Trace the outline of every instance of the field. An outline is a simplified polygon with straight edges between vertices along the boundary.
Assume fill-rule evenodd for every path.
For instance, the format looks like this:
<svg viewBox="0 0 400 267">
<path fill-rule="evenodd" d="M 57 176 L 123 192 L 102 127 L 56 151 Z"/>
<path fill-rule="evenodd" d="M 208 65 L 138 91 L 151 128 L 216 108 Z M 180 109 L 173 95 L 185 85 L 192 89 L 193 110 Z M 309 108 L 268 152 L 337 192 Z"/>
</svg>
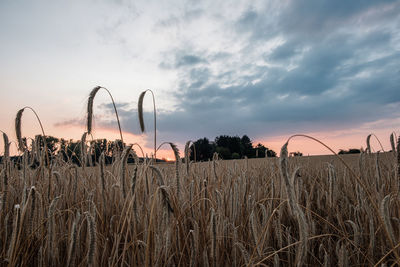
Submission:
<svg viewBox="0 0 400 267">
<path fill-rule="evenodd" d="M 397 156 L 392 152 L 376 154 L 344 155 L 341 160 L 337 156 L 304 157 L 288 157 L 284 146 L 280 158 L 249 159 L 226 161 L 216 159 L 209 162 L 186 164 L 180 160 L 174 164 L 154 164 L 150 161 L 132 165 L 125 164 L 122 156 L 111 166 L 78 167 L 57 159 L 49 169 L 44 163 L 35 169 L 28 167 L 29 157 L 25 156 L 20 168 L 6 160 L 2 164 L 1 171 L 0 258 L 2 266 L 228 266 L 389 266 L 399 264 L 400 244 L 400 200 Z"/>
</svg>

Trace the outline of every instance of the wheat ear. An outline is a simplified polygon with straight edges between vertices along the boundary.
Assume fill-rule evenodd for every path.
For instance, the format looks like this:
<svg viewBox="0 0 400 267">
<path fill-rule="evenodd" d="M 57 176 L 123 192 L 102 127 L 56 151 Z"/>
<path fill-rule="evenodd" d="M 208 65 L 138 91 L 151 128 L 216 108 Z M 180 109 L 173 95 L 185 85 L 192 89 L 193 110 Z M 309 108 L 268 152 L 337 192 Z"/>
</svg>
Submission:
<svg viewBox="0 0 400 267">
<path fill-rule="evenodd" d="M 4 149 L 4 157 L 3 162 L 7 161 L 9 158 L 9 151 L 10 145 L 8 137 L 6 133 L 5 132 L 1 132 L 3 133 Z"/>
<path fill-rule="evenodd" d="M 388 196 L 385 196 L 381 203 L 380 208 L 381 215 L 386 229 L 393 243 L 396 243 L 396 241 L 392 225 L 390 221 L 389 205 L 390 201 L 390 195 L 386 195 Z"/>
<path fill-rule="evenodd" d="M 80 214 L 79 211 L 78 211 L 75 219 L 72 226 L 71 233 L 69 248 L 68 250 L 67 267 L 73 266 L 74 264 L 75 254 L 77 242 L 77 226 L 79 222 L 80 218 Z"/>
<path fill-rule="evenodd" d="M 195 143 L 194 145 L 193 141 L 190 140 L 186 142 L 185 147 L 184 154 L 185 152 L 185 157 L 186 173 L 189 174 L 189 166 L 191 150 L 190 147 L 190 145 L 191 143 L 194 151 L 193 153 L 194 158 L 194 162 L 196 162 L 196 154 Z"/>
<path fill-rule="evenodd" d="M 87 164 L 86 149 L 86 142 L 87 132 L 86 132 L 82 135 L 80 143 L 81 157 L 81 162 L 82 168 L 85 168 Z"/>
<path fill-rule="evenodd" d="M 28 224 L 29 232 L 32 233 L 33 231 L 33 225 L 35 212 L 36 204 L 36 190 L 35 186 L 32 186 L 29 193 L 31 201 L 31 206 L 29 219 Z"/>
<path fill-rule="evenodd" d="M 25 150 L 25 146 L 23 141 L 22 138 L 21 124 L 22 116 L 24 109 L 20 109 L 17 113 L 15 121 L 15 127 L 17 140 L 18 144 L 18 148 L 20 151 L 24 151 Z"/>
<path fill-rule="evenodd" d="M 396 149 L 395 138 L 395 133 L 391 133 L 390 137 L 390 141 L 391 147 L 393 153 L 396 153 Z"/>
<path fill-rule="evenodd" d="M 88 260 L 88 266 L 95 266 L 95 262 L 96 244 L 96 239 L 97 241 L 96 232 L 96 224 L 94 219 L 92 215 L 88 212 L 84 213 L 86 214 L 88 225 L 89 241 Z"/>
<path fill-rule="evenodd" d="M 89 95 L 87 107 L 87 132 L 90 133 L 92 132 L 93 111 L 93 109 L 94 97 L 100 89 L 102 87 L 98 86 L 95 86 L 97 87 L 93 88 Z"/>
<path fill-rule="evenodd" d="M 368 154 L 371 154 L 371 150 L 370 141 L 372 134 L 369 134 L 367 137 L 366 142 L 367 146 L 367 150 L 366 148 Z"/>
<path fill-rule="evenodd" d="M 165 185 L 164 184 L 164 179 L 162 174 L 158 168 L 154 166 L 150 165 L 149 168 L 153 170 L 157 177 L 160 189 L 163 197 L 163 201 L 166 206 L 167 207 L 169 212 L 173 213 L 174 211 L 172 207 L 169 195 Z"/>
</svg>

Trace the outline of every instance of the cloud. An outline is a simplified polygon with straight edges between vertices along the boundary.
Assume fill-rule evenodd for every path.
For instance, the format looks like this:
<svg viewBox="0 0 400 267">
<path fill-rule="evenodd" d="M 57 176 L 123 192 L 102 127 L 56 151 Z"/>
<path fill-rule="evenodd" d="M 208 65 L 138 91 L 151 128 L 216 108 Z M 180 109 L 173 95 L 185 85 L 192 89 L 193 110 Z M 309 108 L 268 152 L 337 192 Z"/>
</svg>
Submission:
<svg viewBox="0 0 400 267">
<path fill-rule="evenodd" d="M 85 120 L 81 118 L 72 118 L 74 119 L 69 119 L 54 123 L 54 126 L 57 127 L 67 127 L 74 126 L 81 127 L 85 126 Z"/>
<path fill-rule="evenodd" d="M 204 136 L 212 137 L 221 134 L 248 134 L 257 137 L 305 131 L 317 131 L 338 127 L 345 128 L 396 116 L 400 101 L 399 87 L 400 55 L 398 43 L 400 18 L 394 10 L 400 10 L 400 3 L 393 1 L 341 1 L 333 3 L 326 1 L 273 1 L 261 4 L 239 1 L 233 5 L 218 3 L 220 12 L 216 15 L 205 2 L 194 5 L 183 5 L 181 11 L 168 12 L 156 22 L 154 28 L 157 33 L 175 34 L 179 36 L 171 45 L 165 46 L 159 54 L 161 59 L 158 65 L 161 71 L 175 74 L 175 81 L 167 90 L 171 107 L 164 110 L 158 110 L 158 133 L 160 140 L 179 142 Z M 139 133 L 136 104 L 131 102 L 118 102 L 117 107 L 123 128 L 135 134 Z M 99 108 L 103 117 L 97 123 L 105 127 L 116 127 L 112 104 L 101 104 Z M 152 112 L 146 110 L 145 117 L 148 133 L 152 132 Z M 136 17 L 143 17 L 139 11 Z M 148 134 L 150 142 L 152 135 Z"/>
<path fill-rule="evenodd" d="M 251 133 L 257 137 L 289 132 L 313 131 L 338 127 L 344 128 L 359 125 L 381 119 L 398 116 L 396 109 L 400 106 L 400 51 L 394 40 L 399 40 L 400 34 L 395 25 L 399 25 L 400 19 L 391 9 L 400 9 L 398 2 L 388 1 L 378 3 L 374 1 L 363 1 L 334 3 L 315 1 L 306 2 L 289 1 L 287 5 L 275 3 L 276 11 L 267 13 L 264 7 L 248 7 L 241 13 L 233 24 L 228 23 L 236 33 L 236 39 L 241 41 L 241 47 L 238 54 L 222 51 L 214 51 L 196 48 L 197 53 L 196 58 L 208 63 L 207 65 L 190 64 L 185 64 L 183 69 L 178 63 L 174 66 L 178 74 L 179 89 L 174 93 L 176 101 L 176 111 L 160 114 L 159 131 L 172 138 L 174 132 L 181 136 L 213 136 L 226 133 L 237 134 Z M 218 59 L 217 54 L 224 55 L 223 63 Z M 366 18 L 373 18 L 374 24 L 369 23 Z"/>
<path fill-rule="evenodd" d="M 169 58 L 160 63 L 159 66 L 160 67 L 164 69 L 171 69 L 189 67 L 200 64 L 202 63 L 207 64 L 206 60 L 196 55 L 192 54 L 188 54 L 184 52 L 175 52 L 175 58 L 171 59 Z"/>
<path fill-rule="evenodd" d="M 74 45 L 65 54 L 73 59 L 76 52 L 83 57 L 69 63 L 73 66 L 82 61 L 79 71 L 89 69 L 99 75 L 80 78 L 91 82 L 103 79 L 121 88 L 117 107 L 123 130 L 136 134 L 140 134 L 137 118 L 137 103 L 130 100 L 138 96 L 141 89 L 132 92 L 131 88 L 153 88 L 156 94 L 158 132 L 159 140 L 183 143 L 188 139 L 194 139 L 206 136 L 211 138 L 220 134 L 247 134 L 253 138 L 300 132 L 320 131 L 338 128 L 356 127 L 383 119 L 388 120 L 397 116 L 400 103 L 400 3 L 396 1 L 336 1 L 302 0 L 249 2 L 244 0 L 232 1 L 209 1 L 176 2 L 165 4 L 154 1 L 129 3 L 124 1 L 111 4 L 103 3 L 100 8 L 93 8 L 88 18 L 81 8 L 68 8 L 68 17 L 80 10 L 79 23 L 63 24 L 60 32 L 68 29 L 68 35 L 59 35 L 59 42 L 50 41 L 54 55 L 64 54 L 58 50 L 65 39 Z M 95 111 L 97 126 L 116 128 L 114 107 L 108 103 L 98 105 Z M 58 28 L 49 22 L 52 12 L 46 12 L 46 30 L 42 30 L 40 23 L 35 28 L 44 43 Z M 152 138 L 152 110 L 146 111 L 145 117 L 149 145 Z M 81 120 L 71 119 L 55 125 L 85 125 Z M 85 25 L 85 31 L 75 35 L 75 30 L 80 24 Z M 37 62 L 32 58 L 21 58 L 22 62 Z M 42 14 L 36 9 L 34 19 Z M 111 16 L 97 16 L 98 11 Z M 82 45 L 75 40 L 87 40 Z M 73 68 L 65 65 L 61 70 Z M 49 11 L 60 9 L 53 7 Z"/>
</svg>

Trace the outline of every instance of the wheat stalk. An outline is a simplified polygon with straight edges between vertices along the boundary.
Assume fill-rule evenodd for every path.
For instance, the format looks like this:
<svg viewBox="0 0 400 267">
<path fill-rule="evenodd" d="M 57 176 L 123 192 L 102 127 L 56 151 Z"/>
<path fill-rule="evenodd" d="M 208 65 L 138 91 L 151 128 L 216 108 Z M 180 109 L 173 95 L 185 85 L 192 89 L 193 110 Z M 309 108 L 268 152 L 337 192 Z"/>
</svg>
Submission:
<svg viewBox="0 0 400 267">
<path fill-rule="evenodd" d="M 97 87 L 93 88 L 89 95 L 87 107 L 87 132 L 90 133 L 92 132 L 93 111 L 93 109 L 94 97 L 100 89 L 102 87 L 98 86 L 95 86 Z"/>
<path fill-rule="evenodd" d="M 216 244 L 217 246 L 216 233 L 216 223 L 215 212 L 213 208 L 211 208 L 210 230 L 211 230 L 211 257 L 213 264 L 214 267 L 218 266 L 217 265 L 217 251 Z"/>
<path fill-rule="evenodd" d="M 333 207 L 335 203 L 334 196 L 335 198 L 336 192 L 336 183 L 337 185 L 336 179 L 336 175 L 334 167 L 332 164 L 328 164 L 328 171 L 329 177 L 328 175 L 329 187 L 329 201 L 330 207 Z"/>
<path fill-rule="evenodd" d="M 26 150 L 26 146 L 23 141 L 22 136 L 21 126 L 22 116 L 24 110 L 27 109 L 31 110 L 34 114 L 40 126 L 43 136 L 44 145 L 45 153 L 48 165 L 49 166 L 48 171 L 48 175 L 49 179 L 51 178 L 50 158 L 49 158 L 47 146 L 46 135 L 44 131 L 44 129 L 40 119 L 38 115 L 34 109 L 28 106 L 23 107 L 25 108 L 20 109 L 17 113 L 15 121 L 15 128 L 18 145 L 18 149 L 22 152 Z M 51 181 L 49 180 L 48 185 L 48 198 L 50 198 L 51 190 Z"/>
<path fill-rule="evenodd" d="M 367 150 L 366 148 L 368 154 L 371 154 L 371 148 L 370 141 L 372 134 L 369 134 L 367 137 L 366 142 L 367 146 Z"/>
<path fill-rule="evenodd" d="M 277 252 L 274 256 L 274 265 L 272 266 L 277 267 L 281 266 L 279 264 L 280 261 L 278 253 Z"/>
<path fill-rule="evenodd" d="M 124 143 L 123 140 L 122 130 L 121 129 L 120 122 L 115 102 L 111 93 L 107 88 L 100 86 L 95 86 L 91 91 L 89 95 L 87 106 L 87 133 L 90 134 L 92 133 L 93 112 L 93 107 L 94 99 L 97 93 L 100 89 L 104 89 L 107 92 L 111 99 L 114 109 L 116 117 L 120 135 L 122 143 Z"/>
<path fill-rule="evenodd" d="M 87 254 L 88 260 L 88 266 L 94 266 L 95 264 L 96 244 L 97 237 L 96 236 L 96 224 L 94 219 L 90 213 L 89 212 L 85 212 L 88 224 L 88 229 L 89 237 L 88 241 L 89 243 L 88 256 Z"/>
<path fill-rule="evenodd" d="M 34 232 L 33 231 L 33 225 L 35 212 L 36 204 L 36 190 L 35 186 L 32 186 L 30 190 L 29 197 L 31 200 L 31 204 L 30 215 L 28 221 L 28 228 L 30 233 Z"/>
<path fill-rule="evenodd" d="M 166 187 L 164 184 L 164 180 L 163 176 L 158 168 L 154 166 L 150 165 L 149 168 L 153 170 L 157 177 L 160 189 L 163 197 L 163 201 L 169 212 L 174 213 L 174 211 L 172 207 L 168 191 L 167 192 Z"/>
<path fill-rule="evenodd" d="M 385 196 L 381 203 L 380 208 L 381 215 L 384 223 L 385 228 L 386 228 L 392 242 L 395 243 L 397 242 L 395 237 L 392 225 L 390 221 L 389 207 L 390 199 L 390 197 L 392 196 L 389 195 Z"/>
<path fill-rule="evenodd" d="M 86 151 L 86 140 L 87 132 L 85 132 L 82 136 L 80 142 L 81 159 L 82 168 L 84 169 L 85 168 L 87 164 Z"/>
<path fill-rule="evenodd" d="M 133 145 L 129 145 L 124 148 L 121 158 L 122 162 L 121 163 L 121 171 L 120 178 L 122 190 L 123 198 L 126 198 L 126 171 L 127 159 L 129 155 L 129 151 L 131 150 L 132 146 Z"/>
<path fill-rule="evenodd" d="M 5 214 L 6 212 L 7 203 L 8 187 L 8 168 L 9 170 L 8 164 L 9 164 L 7 159 L 5 162 L 4 160 L 4 169 L 3 186 L 3 193 L 2 197 L 1 210 L 2 214 Z"/>
<path fill-rule="evenodd" d="M 18 148 L 20 151 L 24 151 L 25 150 L 25 146 L 23 141 L 22 138 L 21 126 L 22 116 L 24 109 L 24 108 L 18 111 L 16 116 L 15 123 L 16 135 L 18 143 Z"/>
<path fill-rule="evenodd" d="M 164 143 L 160 144 L 156 150 L 158 151 L 163 145 L 168 144 L 169 144 L 171 148 L 173 151 L 175 159 L 175 178 L 176 182 L 177 192 L 178 200 L 180 196 L 180 181 L 179 166 L 180 160 L 179 151 L 177 147 L 174 143 L 170 142 L 162 142 Z"/>
<path fill-rule="evenodd" d="M 156 110 L 155 97 L 153 92 L 151 89 L 147 89 L 140 94 L 138 104 L 138 115 L 141 131 L 144 132 L 145 130 L 144 120 L 143 103 L 144 97 L 147 91 L 148 93 L 148 91 L 152 94 L 154 119 L 154 156 L 155 160 L 157 159 L 156 155 L 157 151 L 156 147 L 157 147 L 156 143 L 157 138 L 156 137 L 156 124 L 157 126 L 156 119 Z"/>
<path fill-rule="evenodd" d="M 390 142 L 392 151 L 395 155 L 396 151 L 396 146 L 395 139 L 396 141 L 395 134 L 393 131 L 390 136 Z"/>
<path fill-rule="evenodd" d="M 72 225 L 70 237 L 70 242 L 68 251 L 67 266 L 68 267 L 73 266 L 74 264 L 75 255 L 77 243 L 77 235 L 78 235 L 77 231 L 77 227 L 80 219 L 80 215 L 79 211 L 78 211 L 75 219 Z"/>
<path fill-rule="evenodd" d="M 54 198 L 51 203 L 49 207 L 48 220 L 48 262 L 49 266 L 53 266 L 56 265 L 55 260 L 55 249 L 54 245 L 55 241 L 55 225 L 54 214 L 56 206 L 57 203 L 61 196 L 57 196 L 59 197 Z"/>
<path fill-rule="evenodd" d="M 383 146 L 378 137 L 374 134 L 369 134 L 367 137 L 366 144 L 367 142 L 367 150 L 368 154 L 371 154 L 372 153 L 371 149 L 370 140 L 373 135 L 375 138 L 378 142 L 381 148 L 382 152 L 384 152 L 384 150 Z"/>
<path fill-rule="evenodd" d="M 193 154 L 194 158 L 194 162 L 196 162 L 196 154 L 195 143 L 194 145 L 193 141 L 190 140 L 186 142 L 185 147 L 184 154 L 185 152 L 185 159 L 186 171 L 187 175 L 189 174 L 189 170 L 190 154 L 190 145 L 191 143 L 194 151 Z"/>
<path fill-rule="evenodd" d="M 10 150 L 9 152 L 10 145 L 8 137 L 6 133 L 2 131 L 1 131 L 3 135 L 4 147 L 4 155 L 3 162 L 7 161 L 8 160 L 10 155 L 9 156 Z"/>
<path fill-rule="evenodd" d="M 100 167 L 100 176 L 102 189 L 101 193 L 103 201 L 103 208 L 106 212 L 106 199 L 105 192 L 106 194 L 105 181 L 105 156 L 104 152 L 102 152 L 99 159 Z"/>
<path fill-rule="evenodd" d="M 288 174 L 288 149 L 287 151 L 288 141 L 281 147 L 280 160 L 280 164 L 281 176 L 285 184 L 290 206 L 292 211 L 298 220 L 300 236 L 301 246 L 296 256 L 296 262 L 298 267 L 302 266 L 305 260 L 307 251 L 308 235 L 308 228 L 304 214 L 300 208 L 297 202 L 295 202 L 295 194 L 293 186 L 290 182 Z M 294 175 L 297 171 L 295 169 Z"/>
<path fill-rule="evenodd" d="M 14 222 L 13 226 L 13 230 L 11 238 L 11 242 L 10 242 L 8 251 L 7 253 L 8 261 L 12 264 L 14 260 L 14 256 L 16 248 L 16 245 L 18 237 L 19 229 L 20 229 L 21 213 L 20 205 L 18 204 L 16 204 L 14 208 L 15 208 L 16 213 Z"/>
</svg>

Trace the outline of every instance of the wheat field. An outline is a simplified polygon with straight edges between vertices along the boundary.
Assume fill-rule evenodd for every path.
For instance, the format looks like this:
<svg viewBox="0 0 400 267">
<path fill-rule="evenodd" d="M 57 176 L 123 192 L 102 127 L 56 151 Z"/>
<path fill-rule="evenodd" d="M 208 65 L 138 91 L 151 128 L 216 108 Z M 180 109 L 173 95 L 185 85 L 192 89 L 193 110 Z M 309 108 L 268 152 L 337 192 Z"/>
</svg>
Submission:
<svg viewBox="0 0 400 267">
<path fill-rule="evenodd" d="M 165 142 L 158 146 L 169 145 L 174 153 L 175 163 L 158 163 L 151 159 L 139 160 L 131 144 L 112 151 L 112 164 L 106 165 L 104 151 L 97 162 L 91 162 L 91 146 L 87 146 L 86 136 L 92 131 L 94 97 L 102 87 L 96 87 L 90 92 L 87 108 L 87 129 L 80 142 L 80 166 L 64 158 L 62 152 L 49 156 L 43 126 L 36 112 L 28 106 L 18 111 L 15 122 L 16 133 L 20 155 L 17 161 L 10 159 L 8 136 L 3 132 L 4 152 L 0 167 L 1 188 L 0 239 L 0 266 L 222 266 L 400 266 L 400 142 L 393 133 L 390 137 L 392 151 L 383 153 L 371 153 L 371 134 L 367 138 L 367 149 L 356 155 L 338 155 L 322 142 L 310 136 L 292 135 L 282 147 L 279 158 L 220 160 L 215 152 L 212 162 L 192 162 L 182 160 L 176 144 Z M 293 138 L 308 138 L 324 146 L 335 155 L 329 156 L 288 157 L 289 141 Z M 41 128 L 42 137 L 44 146 L 32 145 L 29 149 L 22 139 L 21 122 L 24 109 L 30 109 L 36 116 Z M 144 90 L 139 98 L 138 113 L 142 131 L 144 130 L 143 107 Z M 157 151 L 156 140 L 156 113 L 154 93 L 153 97 L 154 115 L 154 156 Z M 122 143 L 123 139 L 116 106 L 110 92 L 105 88 L 113 103 Z M 185 146 L 184 159 L 189 159 L 189 141 Z M 127 164 L 129 156 L 134 158 L 133 164 Z"/>
<path fill-rule="evenodd" d="M 209 162 L 183 164 L 180 159 L 173 164 L 155 164 L 150 161 L 126 165 L 123 152 L 112 165 L 106 166 L 102 163 L 92 167 L 78 167 L 56 158 L 50 166 L 43 164 L 36 168 L 29 168 L 30 159 L 26 151 L 20 165 L 12 164 L 6 157 L 1 166 L 0 258 L 2 266 L 124 266 L 392 266 L 399 264 L 400 242 L 400 205 L 397 155 L 393 152 L 342 156 L 343 162 L 336 156 L 302 157 L 287 157 L 285 145 L 279 158 L 251 159 L 226 161 L 215 159 Z"/>
</svg>

